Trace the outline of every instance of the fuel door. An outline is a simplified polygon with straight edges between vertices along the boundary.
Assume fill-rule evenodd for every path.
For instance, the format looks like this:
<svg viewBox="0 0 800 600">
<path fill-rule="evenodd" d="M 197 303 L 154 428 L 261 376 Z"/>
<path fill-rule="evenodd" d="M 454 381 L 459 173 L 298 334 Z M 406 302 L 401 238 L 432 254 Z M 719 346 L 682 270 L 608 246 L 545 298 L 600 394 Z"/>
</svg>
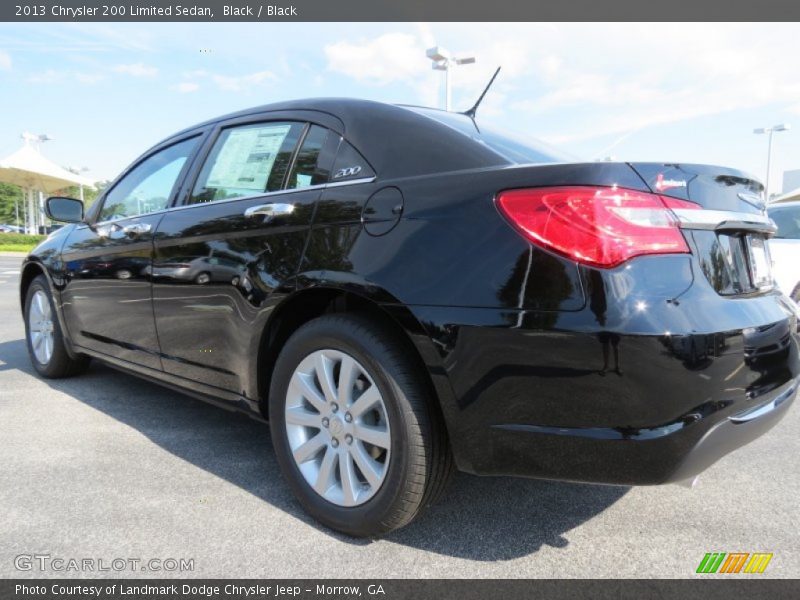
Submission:
<svg viewBox="0 0 800 600">
<path fill-rule="evenodd" d="M 392 230 L 402 216 L 404 201 L 401 191 L 395 187 L 385 187 L 374 193 L 367 201 L 362 212 L 362 222 L 367 233 L 374 236 L 381 236 Z"/>
</svg>

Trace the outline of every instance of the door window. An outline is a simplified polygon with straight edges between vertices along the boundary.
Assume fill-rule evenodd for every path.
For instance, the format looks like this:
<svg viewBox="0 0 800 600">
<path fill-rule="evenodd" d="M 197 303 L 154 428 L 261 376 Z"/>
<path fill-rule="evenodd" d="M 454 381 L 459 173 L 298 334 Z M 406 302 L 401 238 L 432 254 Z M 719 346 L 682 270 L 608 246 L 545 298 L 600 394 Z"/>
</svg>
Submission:
<svg viewBox="0 0 800 600">
<path fill-rule="evenodd" d="M 316 125 L 312 125 L 304 139 L 295 159 L 294 165 L 287 181 L 286 189 L 294 189 L 323 184 L 328 182 L 329 170 L 320 164 L 319 158 L 328 137 L 329 130 Z"/>
<path fill-rule="evenodd" d="M 302 123 L 282 122 L 271 122 L 233 127 L 223 130 L 213 147 L 200 173 L 191 196 L 191 203 L 211 202 L 261 194 L 281 189 L 283 180 L 304 127 Z"/>
<path fill-rule="evenodd" d="M 775 222 L 778 228 L 775 238 L 784 239 L 800 240 L 800 207 L 778 207 L 769 211 L 769 215 Z"/>
<path fill-rule="evenodd" d="M 104 221 L 141 215 L 165 209 L 169 204 L 177 180 L 188 158 L 191 154 L 197 142 L 197 138 L 192 138 L 173 145 L 150 156 L 141 162 L 124 176 L 105 197 L 99 220 Z"/>
</svg>

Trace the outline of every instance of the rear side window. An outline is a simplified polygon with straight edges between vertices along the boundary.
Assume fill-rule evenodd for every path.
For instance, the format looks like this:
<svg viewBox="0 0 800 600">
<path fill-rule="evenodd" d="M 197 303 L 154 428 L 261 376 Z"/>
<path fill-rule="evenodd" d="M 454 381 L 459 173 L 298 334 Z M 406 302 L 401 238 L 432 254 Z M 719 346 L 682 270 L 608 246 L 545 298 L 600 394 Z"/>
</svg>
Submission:
<svg viewBox="0 0 800 600">
<path fill-rule="evenodd" d="M 99 221 L 105 221 L 142 215 L 167 208 L 177 180 L 187 160 L 197 143 L 197 138 L 191 138 L 163 149 L 147 157 L 126 174 L 106 195 L 99 217 Z"/>
<path fill-rule="evenodd" d="M 315 125 L 311 125 L 298 152 L 291 172 L 287 181 L 286 189 L 294 189 L 323 184 L 328 181 L 329 171 L 320 161 L 320 157 L 330 132 L 325 128 Z"/>
<path fill-rule="evenodd" d="M 233 127 L 223 130 L 213 147 L 201 170 L 192 193 L 190 203 L 210 202 L 254 195 L 281 189 L 285 175 L 304 127 L 300 122 L 272 122 Z"/>
<path fill-rule="evenodd" d="M 778 228 L 775 238 L 784 239 L 800 240 L 800 206 L 796 207 L 778 208 L 769 211 L 769 215 L 775 222 Z"/>
<path fill-rule="evenodd" d="M 339 147 L 332 171 L 331 182 L 333 183 L 355 179 L 370 178 L 376 176 L 373 170 L 361 154 L 347 142 L 342 140 Z"/>
</svg>

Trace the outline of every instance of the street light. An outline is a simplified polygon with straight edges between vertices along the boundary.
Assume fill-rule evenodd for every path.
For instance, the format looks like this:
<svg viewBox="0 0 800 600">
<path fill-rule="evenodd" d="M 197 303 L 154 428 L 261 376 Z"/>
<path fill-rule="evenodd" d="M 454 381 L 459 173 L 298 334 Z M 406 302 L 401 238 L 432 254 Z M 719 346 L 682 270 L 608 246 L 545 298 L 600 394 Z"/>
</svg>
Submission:
<svg viewBox="0 0 800 600">
<path fill-rule="evenodd" d="M 426 50 L 426 56 L 433 61 L 432 66 L 434 70 L 444 71 L 445 75 L 445 110 L 449 111 L 451 106 L 451 96 L 450 69 L 454 66 L 458 66 L 468 64 L 474 64 L 477 60 L 473 57 L 454 57 L 445 49 L 437 46 Z"/>
<path fill-rule="evenodd" d="M 758 128 L 753 131 L 756 134 L 768 134 L 768 144 L 767 165 L 767 169 L 765 181 L 765 200 L 768 204 L 770 200 L 769 191 L 769 186 L 771 162 L 772 144 L 772 137 L 774 132 L 788 131 L 791 127 L 789 124 L 779 124 L 766 128 Z"/>
</svg>

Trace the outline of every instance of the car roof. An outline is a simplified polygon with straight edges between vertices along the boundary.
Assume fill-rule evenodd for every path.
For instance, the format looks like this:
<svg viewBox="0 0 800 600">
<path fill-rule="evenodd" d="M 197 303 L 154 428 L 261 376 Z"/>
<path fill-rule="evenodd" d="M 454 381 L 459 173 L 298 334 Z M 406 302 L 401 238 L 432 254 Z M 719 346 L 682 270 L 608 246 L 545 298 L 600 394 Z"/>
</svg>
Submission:
<svg viewBox="0 0 800 600">
<path fill-rule="evenodd" d="M 442 123 L 402 106 L 367 100 L 347 98 L 316 98 L 301 100 L 294 100 L 259 106 L 224 115 L 184 130 L 181 134 L 225 121 L 274 112 L 314 111 L 335 117 L 342 125 L 341 134 L 364 155 L 366 159 L 384 179 L 468 169 L 507 165 L 508 161 L 490 149 Z"/>
</svg>

